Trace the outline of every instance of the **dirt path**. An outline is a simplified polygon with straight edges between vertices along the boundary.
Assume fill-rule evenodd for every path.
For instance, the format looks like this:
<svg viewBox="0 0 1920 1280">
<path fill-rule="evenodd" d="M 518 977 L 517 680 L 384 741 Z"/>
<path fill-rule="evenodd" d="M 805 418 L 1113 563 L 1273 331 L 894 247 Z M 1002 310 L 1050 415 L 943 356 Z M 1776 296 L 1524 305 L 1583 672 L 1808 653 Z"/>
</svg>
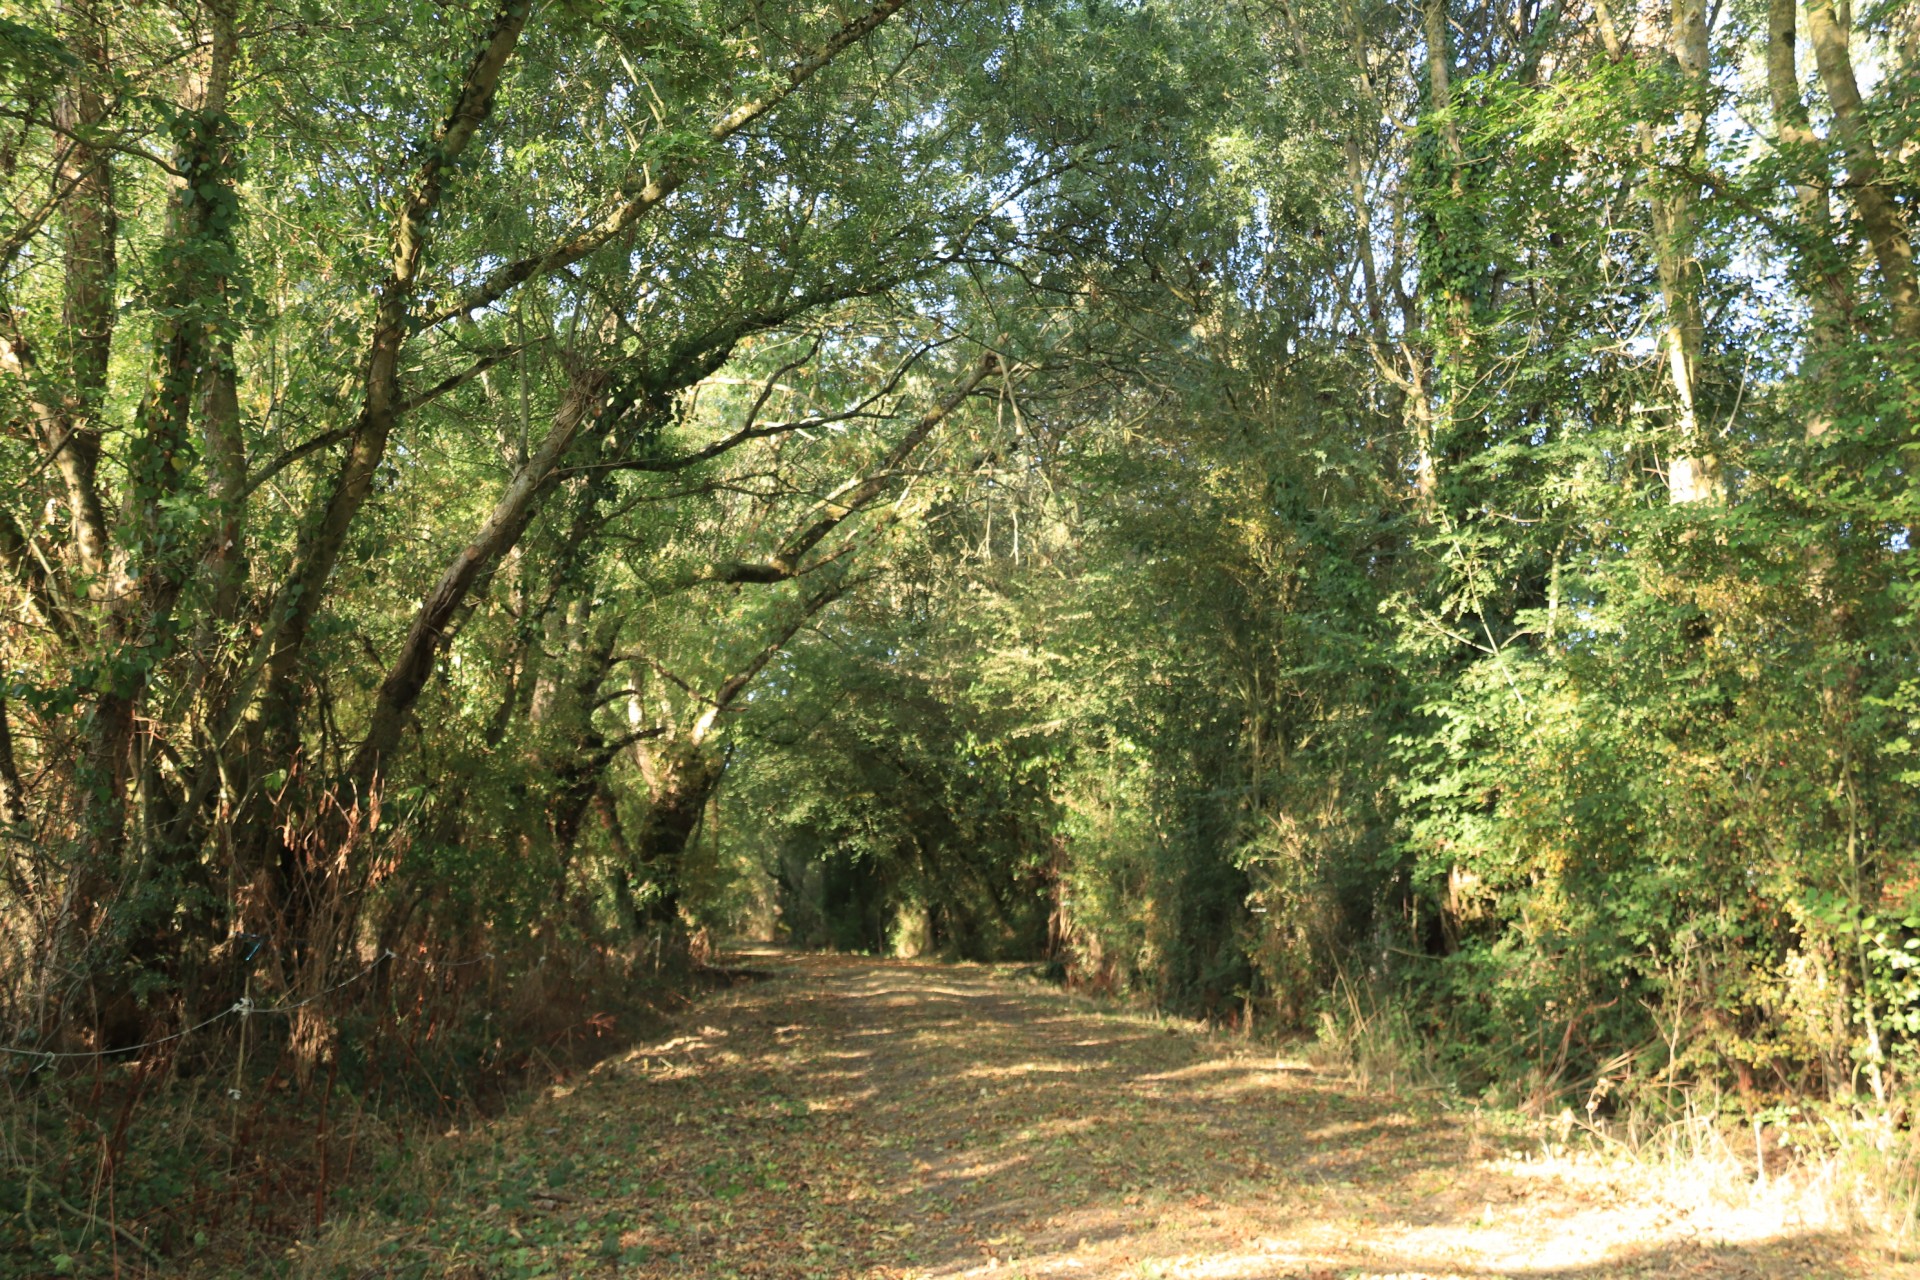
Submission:
<svg viewBox="0 0 1920 1280">
<path fill-rule="evenodd" d="M 1371 1099 L 1302 1065 L 1149 1020 L 1115 1015 L 980 968 L 767 954 L 741 958 L 775 976 L 714 996 L 670 1039 L 631 1051 L 508 1123 L 471 1137 L 428 1225 L 384 1232 L 370 1225 L 336 1247 L 391 1259 L 377 1274 L 701 1277 L 1277 1277 L 1341 1279 L 1916 1276 L 1845 1238 L 1792 1229 L 1777 1212 L 1684 1211 L 1573 1163 L 1533 1161 L 1479 1141 L 1467 1119 L 1400 1101 Z M 332 1270 L 315 1254 L 310 1273 Z"/>
</svg>

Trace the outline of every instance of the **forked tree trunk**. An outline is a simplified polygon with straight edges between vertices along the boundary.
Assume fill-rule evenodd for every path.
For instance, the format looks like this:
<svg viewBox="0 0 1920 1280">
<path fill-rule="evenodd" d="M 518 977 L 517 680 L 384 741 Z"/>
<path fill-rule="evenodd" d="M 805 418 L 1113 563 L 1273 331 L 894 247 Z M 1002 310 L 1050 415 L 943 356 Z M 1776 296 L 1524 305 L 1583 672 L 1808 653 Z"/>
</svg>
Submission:
<svg viewBox="0 0 1920 1280">
<path fill-rule="evenodd" d="M 677 924 L 685 856 L 709 799 L 723 772 L 721 761 L 701 742 L 680 738 L 655 755 L 655 776 L 650 790 L 648 810 L 633 838 L 633 852 L 639 871 L 653 879 L 657 892 L 644 911 L 649 924 L 671 930 Z"/>
<path fill-rule="evenodd" d="M 391 272 L 379 288 L 368 352 L 361 407 L 344 458 L 316 517 L 304 532 L 270 627 L 271 655 L 266 668 L 270 748 L 290 764 L 299 742 L 299 668 L 306 638 L 326 596 L 326 588 L 352 526 L 370 494 L 390 436 L 404 409 L 400 395 L 401 355 L 415 327 L 412 301 L 422 270 L 429 228 L 441 201 L 450 172 L 492 110 L 502 76 L 532 10 L 531 0 L 501 0 L 486 36 L 464 76 L 449 113 L 424 148 L 422 159 L 404 191 L 391 234 Z"/>
</svg>

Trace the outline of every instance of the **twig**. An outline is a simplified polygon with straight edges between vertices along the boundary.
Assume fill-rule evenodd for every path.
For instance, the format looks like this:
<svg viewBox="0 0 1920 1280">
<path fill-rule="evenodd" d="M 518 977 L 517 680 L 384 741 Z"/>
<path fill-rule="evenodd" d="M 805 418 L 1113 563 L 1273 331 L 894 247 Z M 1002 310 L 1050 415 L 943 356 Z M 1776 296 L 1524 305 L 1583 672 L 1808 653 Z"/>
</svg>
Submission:
<svg viewBox="0 0 1920 1280">
<path fill-rule="evenodd" d="M 117 1223 L 103 1220 L 91 1212 L 77 1207 L 62 1197 L 54 1188 L 39 1177 L 35 1171 L 21 1167 L 17 1169 L 31 1184 L 37 1185 L 47 1198 L 58 1207 L 96 1227 L 103 1227 L 141 1251 L 149 1258 L 157 1262 L 161 1260 L 161 1255 L 151 1246 Z"/>
</svg>

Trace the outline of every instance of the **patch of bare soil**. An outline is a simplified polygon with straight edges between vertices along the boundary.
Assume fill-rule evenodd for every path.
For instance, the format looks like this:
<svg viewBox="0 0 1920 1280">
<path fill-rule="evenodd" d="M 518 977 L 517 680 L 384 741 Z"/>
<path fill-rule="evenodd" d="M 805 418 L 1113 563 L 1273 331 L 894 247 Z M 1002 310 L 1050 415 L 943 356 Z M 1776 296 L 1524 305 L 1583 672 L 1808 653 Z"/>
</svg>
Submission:
<svg viewBox="0 0 1920 1280">
<path fill-rule="evenodd" d="M 1471 1119 L 1417 1101 L 1366 1096 L 1344 1081 L 1229 1039 L 1101 1009 L 982 968 L 753 952 L 738 959 L 772 977 L 715 994 L 684 1019 L 674 1035 L 604 1062 L 586 1079 L 467 1142 L 460 1171 L 423 1223 L 347 1226 L 334 1248 L 378 1251 L 382 1274 L 797 1278 L 1265 1277 L 1322 1280 L 1915 1277 L 1920 1269 L 1887 1260 L 1863 1240 L 1794 1223 L 1784 1209 L 1683 1204 L 1598 1165 L 1532 1160 L 1481 1140 Z M 304 1260 L 308 1274 L 333 1272 L 326 1240 Z"/>
</svg>

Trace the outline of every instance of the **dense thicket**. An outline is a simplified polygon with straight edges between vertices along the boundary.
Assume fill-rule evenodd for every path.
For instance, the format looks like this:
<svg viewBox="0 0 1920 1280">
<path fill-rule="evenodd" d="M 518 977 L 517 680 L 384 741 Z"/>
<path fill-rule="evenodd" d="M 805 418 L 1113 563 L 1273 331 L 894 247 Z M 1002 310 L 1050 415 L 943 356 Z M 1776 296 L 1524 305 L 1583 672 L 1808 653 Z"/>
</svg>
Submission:
<svg viewBox="0 0 1920 1280">
<path fill-rule="evenodd" d="M 1181 50 L 1188 99 L 1210 101 L 1196 176 L 1176 176 L 1179 230 L 1075 294 L 1072 331 L 1007 382 L 1007 445 L 895 566 L 896 594 L 851 640 L 824 630 L 795 646 L 793 693 L 749 722 L 733 788 L 743 853 L 778 868 L 823 848 L 867 871 L 862 889 L 782 880 L 803 936 L 924 939 L 967 954 L 1047 953 L 1078 980 L 1224 1016 L 1306 1022 L 1390 995 L 1397 1024 L 1510 1096 L 1602 1103 L 1707 1081 L 1751 1100 L 1886 1093 L 1915 1053 L 1915 653 L 1910 541 L 1917 318 L 1909 238 L 1920 74 L 1913 14 L 1897 7 L 1459 5 L 1430 0 L 1417 10 L 1349 4 L 1248 6 L 1193 31 L 1174 9 L 1150 9 L 1160 47 Z M 818 902 L 838 903 L 859 928 L 813 923 Z M 1048 902 L 1045 924 L 1007 906 Z"/>
<path fill-rule="evenodd" d="M 799 940 L 1050 959 L 1075 981 L 1231 1017 L 1310 1023 L 1333 991 L 1382 993 L 1470 1073 L 1548 1096 L 1721 1080 L 1753 1095 L 1888 1093 L 1920 1050 L 1912 467 L 1920 306 L 1910 239 L 1920 155 L 1920 21 L 1903 5 L 1283 0 L 1261 3 L 802 4 L 62 0 L 1 21 L 0 546 L 9 622 L 0 715 L 0 1027 L 16 1051 L 115 1052 L 205 1021 L 245 994 L 290 1006 L 295 1057 L 309 1067 L 332 1054 L 334 987 L 384 958 L 669 943 L 695 928 L 778 927 Z"/>
</svg>

